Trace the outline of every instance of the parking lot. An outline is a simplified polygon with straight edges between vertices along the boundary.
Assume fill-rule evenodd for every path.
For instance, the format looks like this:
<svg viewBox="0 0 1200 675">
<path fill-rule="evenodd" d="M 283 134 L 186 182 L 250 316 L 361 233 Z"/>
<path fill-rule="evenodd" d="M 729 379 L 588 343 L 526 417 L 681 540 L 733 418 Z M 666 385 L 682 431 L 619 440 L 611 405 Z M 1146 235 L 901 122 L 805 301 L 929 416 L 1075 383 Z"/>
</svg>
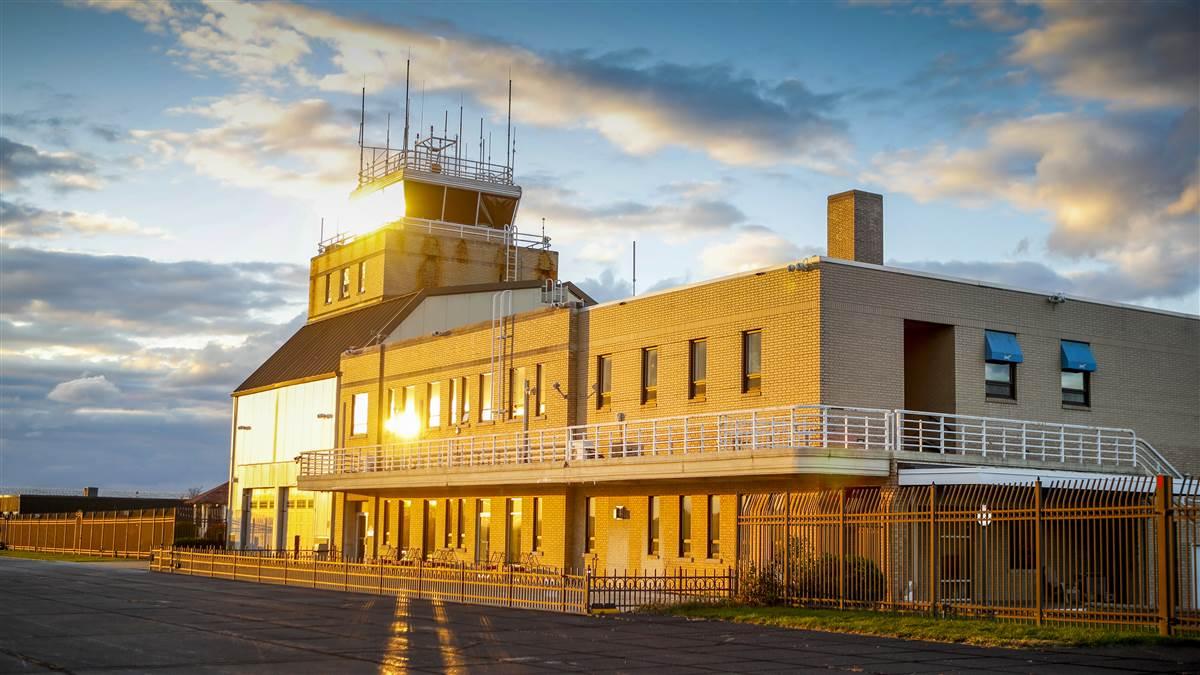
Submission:
<svg viewBox="0 0 1200 675">
<path fill-rule="evenodd" d="M 969 672 L 1050 672 L 1054 673 L 1179 672 L 1200 670 L 1200 649 L 1134 647 L 1039 652 L 983 648 L 645 616 L 591 617 L 435 603 L 151 573 L 138 564 L 42 562 L 0 558 L 0 673 L 249 672 L 313 673 L 446 672 L 642 672 L 654 674 L 716 672 L 819 672 L 840 671 L 892 673 Z"/>
</svg>

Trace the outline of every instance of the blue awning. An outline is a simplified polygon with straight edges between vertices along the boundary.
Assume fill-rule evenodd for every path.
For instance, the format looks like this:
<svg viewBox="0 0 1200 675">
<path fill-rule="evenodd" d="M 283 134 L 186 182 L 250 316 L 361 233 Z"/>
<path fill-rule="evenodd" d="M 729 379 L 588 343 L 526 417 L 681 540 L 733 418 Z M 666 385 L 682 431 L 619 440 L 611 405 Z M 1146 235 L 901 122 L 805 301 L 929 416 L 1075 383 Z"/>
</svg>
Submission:
<svg viewBox="0 0 1200 675">
<path fill-rule="evenodd" d="M 990 330 L 985 332 L 985 360 L 989 362 L 1014 363 L 1023 363 L 1023 355 L 1015 334 Z"/>
<path fill-rule="evenodd" d="M 1061 367 L 1065 370 L 1092 372 L 1096 371 L 1096 362 L 1089 343 L 1061 340 Z"/>
</svg>

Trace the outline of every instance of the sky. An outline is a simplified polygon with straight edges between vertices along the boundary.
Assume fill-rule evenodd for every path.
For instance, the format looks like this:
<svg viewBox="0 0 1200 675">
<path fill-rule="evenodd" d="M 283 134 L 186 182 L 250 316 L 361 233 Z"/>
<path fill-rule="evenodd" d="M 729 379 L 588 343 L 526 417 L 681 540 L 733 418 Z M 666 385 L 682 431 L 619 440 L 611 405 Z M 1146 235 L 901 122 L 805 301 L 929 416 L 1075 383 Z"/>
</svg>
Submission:
<svg viewBox="0 0 1200 675">
<path fill-rule="evenodd" d="M 1200 7 L 1192 2 L 1094 3 L 885 1 L 734 3 L 351 2 L 271 4 L 71 0 L 64 3 L 8 0 L 0 12 L 0 486 L 173 489 L 216 485 L 226 477 L 232 389 L 304 321 L 307 265 L 322 231 L 354 231 L 345 203 L 354 182 L 361 88 L 366 87 L 366 142 L 379 145 L 404 116 L 405 61 L 412 59 L 411 123 L 423 129 L 465 110 L 467 147 L 474 153 L 481 118 L 499 158 L 504 154 L 508 79 L 512 78 L 516 180 L 525 188 L 517 227 L 547 233 L 560 254 L 560 274 L 603 300 L 631 294 L 631 243 L 637 240 L 639 293 L 825 253 L 825 196 L 856 187 L 885 195 L 885 258 L 890 265 L 1196 314 L 1200 312 Z"/>
</svg>

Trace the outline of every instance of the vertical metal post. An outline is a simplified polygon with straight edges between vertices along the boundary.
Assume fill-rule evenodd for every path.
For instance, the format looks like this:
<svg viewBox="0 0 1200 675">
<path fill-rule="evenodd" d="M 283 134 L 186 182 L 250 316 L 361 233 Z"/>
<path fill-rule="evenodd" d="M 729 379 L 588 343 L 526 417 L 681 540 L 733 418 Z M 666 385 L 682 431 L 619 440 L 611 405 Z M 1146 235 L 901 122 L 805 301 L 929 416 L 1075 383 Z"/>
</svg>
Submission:
<svg viewBox="0 0 1200 675">
<path fill-rule="evenodd" d="M 930 609 L 931 614 L 936 614 L 937 601 L 936 560 L 936 544 L 937 540 L 936 525 L 936 485 L 930 484 L 928 498 L 929 506 L 929 531 L 928 562 Z"/>
<path fill-rule="evenodd" d="M 1043 557 L 1043 502 L 1042 485 L 1039 477 L 1034 483 L 1035 521 L 1034 534 L 1035 540 L 1034 544 L 1035 554 L 1035 596 L 1036 602 L 1035 613 L 1036 625 L 1042 625 L 1044 614 L 1044 597 L 1045 569 Z"/>
<path fill-rule="evenodd" d="M 784 508 L 785 512 L 784 524 L 785 528 L 784 532 L 783 541 L 784 549 L 783 553 L 784 559 L 784 583 L 783 596 L 784 600 L 790 602 L 791 598 L 791 568 L 790 570 L 791 557 L 790 553 L 791 529 L 790 507 L 791 501 L 789 490 L 785 494 Z"/>
<path fill-rule="evenodd" d="M 1171 508 L 1173 500 L 1173 492 L 1172 477 L 1164 475 L 1158 475 L 1155 496 L 1155 524 L 1157 544 L 1158 571 L 1157 588 L 1157 612 L 1158 634 L 1165 636 L 1171 634 L 1174 616 L 1174 559 L 1171 532 L 1173 526 Z"/>
<path fill-rule="evenodd" d="M 842 487 L 839 494 L 838 547 L 839 545 L 838 562 L 839 566 L 838 571 L 838 605 L 840 609 L 844 609 L 845 605 L 845 537 L 846 515 L 845 508 L 846 488 Z"/>
</svg>

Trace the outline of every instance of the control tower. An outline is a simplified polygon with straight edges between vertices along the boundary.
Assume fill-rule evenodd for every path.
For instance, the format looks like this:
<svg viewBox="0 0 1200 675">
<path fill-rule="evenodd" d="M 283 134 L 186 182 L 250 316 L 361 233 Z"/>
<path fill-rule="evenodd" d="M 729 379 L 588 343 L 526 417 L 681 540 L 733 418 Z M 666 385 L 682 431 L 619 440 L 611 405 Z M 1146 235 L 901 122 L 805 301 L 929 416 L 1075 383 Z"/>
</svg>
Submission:
<svg viewBox="0 0 1200 675">
<path fill-rule="evenodd" d="M 461 121 L 459 133 L 450 135 L 444 125 L 440 135 L 432 126 L 410 140 L 407 122 L 401 148 L 360 145 L 360 165 L 356 186 L 350 197 L 356 220 L 348 225 L 362 234 L 339 234 L 319 242 L 318 253 L 311 261 L 309 311 L 310 321 L 423 289 L 489 283 L 557 279 L 558 254 L 550 249 L 549 237 L 520 233 L 515 223 L 523 190 L 514 182 L 511 151 L 507 141 L 502 164 L 493 162 L 481 127 L 479 147 L 468 150 L 462 142 Z"/>
</svg>

